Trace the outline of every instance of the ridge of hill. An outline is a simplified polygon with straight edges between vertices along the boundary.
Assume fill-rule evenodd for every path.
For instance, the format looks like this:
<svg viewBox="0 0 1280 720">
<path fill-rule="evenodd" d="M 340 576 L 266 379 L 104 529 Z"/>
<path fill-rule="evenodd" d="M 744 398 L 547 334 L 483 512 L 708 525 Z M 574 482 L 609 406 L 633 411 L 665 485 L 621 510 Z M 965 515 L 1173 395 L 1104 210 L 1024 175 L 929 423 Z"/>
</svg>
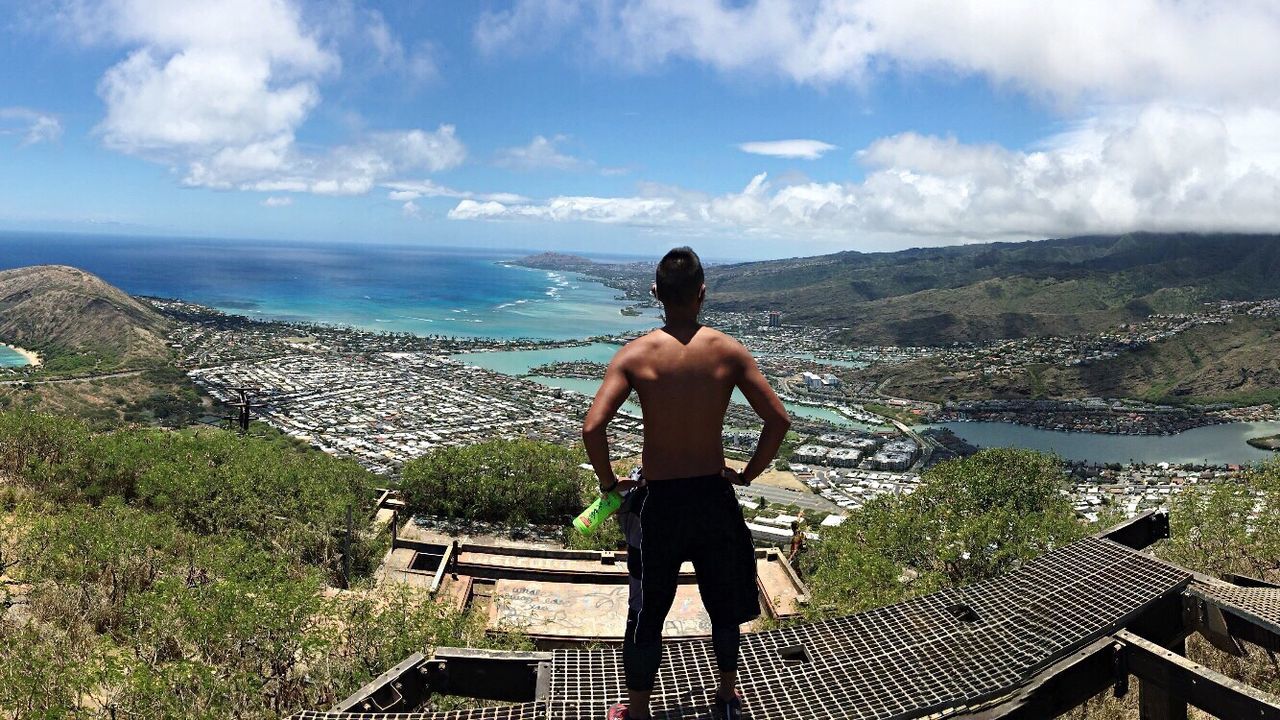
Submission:
<svg viewBox="0 0 1280 720">
<path fill-rule="evenodd" d="M 708 271 L 708 291 L 717 309 L 744 311 L 781 310 L 791 322 L 844 326 L 843 339 L 860 344 L 937 345 L 959 342 L 1092 332 L 1153 314 L 1191 311 L 1208 300 L 1273 298 L 1278 290 L 1274 278 L 1280 277 L 1280 235 L 1138 233 L 1118 236 L 1093 236 L 1018 243 L 995 243 L 865 254 L 852 252 L 817 257 L 723 266 Z"/>
<path fill-rule="evenodd" d="M 56 371 L 155 366 L 166 361 L 171 354 L 164 338 L 172 323 L 153 309 L 90 273 L 69 266 L 41 265 L 0 271 L 0 340 L 39 352 L 45 360 L 45 368 Z"/>
<path fill-rule="evenodd" d="M 1253 405 L 1263 403 L 1280 403 L 1280 319 L 1236 317 L 1230 324 L 1201 325 L 1180 334 L 1091 364 L 1067 367 L 1044 364 L 1028 366 L 1008 376 L 992 375 L 955 376 L 938 368 L 929 358 L 867 376 L 883 383 L 883 389 L 889 394 L 934 401 L 959 400 L 1106 397 L 1127 397 L 1162 403 Z"/>
<path fill-rule="evenodd" d="M 1154 314 L 1193 311 L 1206 301 L 1222 299 L 1259 299 L 1280 295 L 1280 235 L 1165 233 L 1137 233 L 1115 236 L 1087 236 L 1012 243 L 1003 242 L 870 253 L 850 251 L 820 256 L 707 266 L 708 309 L 749 312 L 781 311 L 785 323 L 844 327 L 837 339 L 856 345 L 932 345 L 1095 332 Z M 595 276 L 642 299 L 652 279 L 652 265 L 594 263 L 582 257 L 542 255 L 520 261 L 521 265 L 570 269 Z"/>
</svg>

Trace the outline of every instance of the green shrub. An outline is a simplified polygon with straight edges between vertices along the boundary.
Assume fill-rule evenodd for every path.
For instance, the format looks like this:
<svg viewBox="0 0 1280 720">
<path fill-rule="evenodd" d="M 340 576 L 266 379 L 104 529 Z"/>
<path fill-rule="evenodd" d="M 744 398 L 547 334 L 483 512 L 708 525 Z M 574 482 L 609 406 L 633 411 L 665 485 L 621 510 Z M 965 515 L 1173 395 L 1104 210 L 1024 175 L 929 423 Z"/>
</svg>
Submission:
<svg viewBox="0 0 1280 720">
<path fill-rule="evenodd" d="M 520 439 L 489 441 L 466 447 L 441 448 L 406 464 L 402 470 L 400 488 L 411 511 L 443 516 L 510 523 L 533 523 L 556 524 L 567 523 L 582 510 L 586 490 L 593 482 L 593 476 L 578 466 L 586 460 L 583 453 L 547 443 Z"/>
<path fill-rule="evenodd" d="M 416 589 L 398 586 L 332 591 L 347 508 L 355 507 L 359 528 L 374 478 L 356 464 L 311 451 L 275 433 L 255 429 L 245 437 L 213 429 L 179 432 L 131 427 L 92 435 L 83 423 L 25 413 L 0 414 L 0 466 L 10 478 L 0 522 L 0 567 L 27 601 L 0 621 L 0 714 L 21 718 L 97 717 L 108 713 L 130 718 L 282 718 L 302 709 L 330 706 L 409 654 L 443 644 L 468 646 L 521 645 L 519 640 L 486 638 L 481 618 L 464 614 Z M 359 535 L 353 549 L 355 575 L 369 576 L 386 538 Z M 556 466 L 545 452 L 537 456 L 548 471 Z M 6 607 L 13 593 L 7 584 L 0 597 Z"/>
<path fill-rule="evenodd" d="M 212 428 L 176 432 L 152 428 L 124 428 L 92 436 L 82 422 L 29 413 L 0 413 L 0 469 L 52 501 L 103 503 L 115 498 L 165 514 L 183 528 L 202 535 L 238 534 L 261 547 L 272 547 L 291 554 L 301 562 L 322 566 L 337 574 L 341 563 L 338 533 L 344 529 L 348 508 L 360 518 L 370 502 L 376 478 L 353 461 L 301 450 L 274 437 L 243 436 Z M 359 546 L 352 554 L 363 559 L 356 571 L 368 571 L 375 560 Z"/>
<path fill-rule="evenodd" d="M 85 505 L 27 516 L 19 543 L 23 560 L 11 569 L 31 590 L 28 604 L 34 624 L 0 622 L 0 707 L 21 717 L 89 717 L 98 703 L 114 705 L 120 717 L 147 718 L 283 717 L 301 709 L 329 706 L 410 653 L 442 644 L 487 644 L 482 629 L 453 608 L 412 587 L 389 587 L 374 592 L 326 593 L 325 572 L 274 549 L 261 549 L 237 536 L 203 536 L 183 529 L 161 513 L 128 507 L 115 499 L 97 507 Z"/>
<path fill-rule="evenodd" d="M 1161 548 L 1161 554 L 1169 560 L 1194 570 L 1215 575 L 1233 573 L 1271 580 L 1280 579 L 1280 461 L 1272 461 L 1247 472 L 1240 481 L 1218 481 L 1188 487 L 1170 500 L 1171 540 Z"/>
<path fill-rule="evenodd" d="M 1078 522 L 1067 498 L 1060 492 L 1068 483 L 1059 458 L 1025 450 L 995 449 L 937 465 L 926 472 L 918 489 L 911 495 L 882 496 L 866 504 L 839 527 L 823 530 L 822 538 L 802 560 L 818 611 L 843 613 L 863 610 L 943 588 L 967 584 L 1006 573 L 1025 561 L 1083 536 L 1087 530 Z"/>
<path fill-rule="evenodd" d="M 90 438 L 86 424 L 73 419 L 16 410 L 0 413 L 0 474 L 21 479 L 41 465 L 57 464 L 79 452 Z"/>
</svg>

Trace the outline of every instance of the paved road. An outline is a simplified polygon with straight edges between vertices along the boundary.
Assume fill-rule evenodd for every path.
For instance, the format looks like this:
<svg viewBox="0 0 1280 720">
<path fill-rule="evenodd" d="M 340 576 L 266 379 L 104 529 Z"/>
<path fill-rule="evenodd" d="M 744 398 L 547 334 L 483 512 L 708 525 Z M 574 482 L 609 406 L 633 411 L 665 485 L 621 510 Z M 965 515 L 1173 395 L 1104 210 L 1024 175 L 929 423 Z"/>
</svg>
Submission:
<svg viewBox="0 0 1280 720">
<path fill-rule="evenodd" d="M 760 484 L 754 484 L 748 487 L 735 487 L 739 497 L 755 502 L 762 496 L 770 503 L 793 504 L 803 509 L 827 512 L 845 512 L 840 507 L 820 496 L 815 494 Z"/>
<path fill-rule="evenodd" d="M 914 431 L 908 426 L 897 420 L 890 420 L 902 433 L 914 441 L 921 449 L 921 454 L 918 460 L 911 467 L 911 472 L 919 472 L 926 466 L 930 459 L 935 448 L 935 443 L 932 439 L 923 437 Z"/>
<path fill-rule="evenodd" d="M 41 380 L 26 380 L 0 381 L 0 385 L 4 385 L 9 386 L 27 384 L 37 385 L 42 384 L 57 384 L 81 382 L 110 378 L 124 377 L 140 375 L 146 371 L 142 370 L 131 370 L 90 376 Z"/>
</svg>

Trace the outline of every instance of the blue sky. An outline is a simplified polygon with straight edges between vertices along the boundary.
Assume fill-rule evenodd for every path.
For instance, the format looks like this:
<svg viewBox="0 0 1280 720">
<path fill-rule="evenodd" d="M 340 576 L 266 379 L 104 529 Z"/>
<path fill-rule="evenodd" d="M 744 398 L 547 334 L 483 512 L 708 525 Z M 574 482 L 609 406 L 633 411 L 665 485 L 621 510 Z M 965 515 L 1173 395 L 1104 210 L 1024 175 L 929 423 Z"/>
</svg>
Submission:
<svg viewBox="0 0 1280 720">
<path fill-rule="evenodd" d="M 687 241 L 711 257 L 748 258 L 1137 230 L 1280 231 L 1280 9 L 1275 3 L 1178 0 L 936 2 L 872 0 L 717 2 L 710 0 L 365 3 L 280 0 L 0 0 L 0 218 L 0 229 L 520 247 L 644 254 Z"/>
</svg>

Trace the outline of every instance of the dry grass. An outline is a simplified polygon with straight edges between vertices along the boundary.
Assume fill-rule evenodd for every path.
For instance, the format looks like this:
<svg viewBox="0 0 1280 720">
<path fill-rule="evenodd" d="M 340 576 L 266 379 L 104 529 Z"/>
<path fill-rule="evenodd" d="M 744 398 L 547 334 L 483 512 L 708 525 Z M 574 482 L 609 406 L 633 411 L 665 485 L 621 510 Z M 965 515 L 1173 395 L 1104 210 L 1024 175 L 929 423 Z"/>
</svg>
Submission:
<svg viewBox="0 0 1280 720">
<path fill-rule="evenodd" d="M 76 417 L 104 424 L 118 424 L 126 421 L 125 413 L 131 404 L 142 401 L 156 393 L 175 394 L 192 386 L 185 377 L 180 380 L 157 382 L 144 373 L 119 377 L 77 380 L 66 382 L 22 385 L 0 385 L 0 410 L 14 409 Z M 212 411 L 212 403 L 208 397 L 202 397 L 207 411 Z"/>
</svg>

